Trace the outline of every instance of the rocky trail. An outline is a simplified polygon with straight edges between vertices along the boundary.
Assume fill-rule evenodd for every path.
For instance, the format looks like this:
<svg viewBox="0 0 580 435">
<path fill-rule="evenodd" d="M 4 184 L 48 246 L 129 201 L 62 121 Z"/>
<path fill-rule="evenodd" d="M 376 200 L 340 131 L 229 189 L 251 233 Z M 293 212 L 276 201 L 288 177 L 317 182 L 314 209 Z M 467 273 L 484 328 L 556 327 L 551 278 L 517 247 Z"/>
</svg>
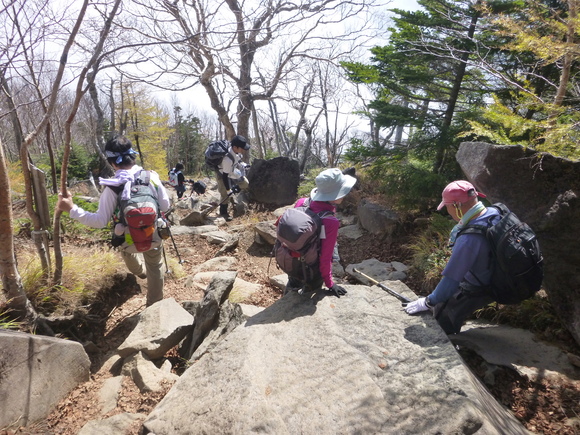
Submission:
<svg viewBox="0 0 580 435">
<path fill-rule="evenodd" d="M 474 339 L 452 340 L 464 360 L 498 400 L 507 408 L 532 432 L 548 434 L 580 434 L 580 394 L 579 369 L 572 364 L 574 355 L 580 354 L 575 343 L 559 343 L 555 346 L 541 342 L 530 333 L 505 329 L 501 330 L 495 342 L 502 341 L 503 347 L 495 347 L 487 354 L 481 351 L 487 345 L 477 334 L 479 324 L 473 322 L 468 329 Z M 64 399 L 47 419 L 31 427 L 5 431 L 0 434 L 77 434 L 88 421 L 103 417 L 101 390 L 111 376 L 108 360 L 132 330 L 134 318 L 145 308 L 145 282 L 130 275 L 109 293 L 111 300 L 103 302 L 102 318 L 98 320 L 89 337 L 93 345 L 86 349 L 91 359 L 91 379 L 77 388 Z M 281 291 L 270 284 L 270 276 L 280 274 L 270 256 L 271 248 L 267 245 L 255 243 L 254 225 L 258 222 L 272 220 L 273 216 L 269 210 L 253 211 L 228 223 L 223 222 L 220 229 L 239 235 L 238 246 L 224 254 L 236 258 L 238 274 L 242 279 L 260 285 L 260 291 L 253 294 L 244 303 L 266 308 L 282 297 Z M 214 257 L 221 247 L 197 235 L 179 234 L 177 230 L 174 239 L 175 244 L 166 243 L 167 255 L 173 259 L 182 258 L 182 274 L 168 273 L 165 288 L 165 298 L 174 298 L 177 302 L 199 300 L 203 297 L 203 290 L 191 283 L 191 275 L 198 265 Z M 372 258 L 385 262 L 408 262 L 411 254 L 405 244 L 411 234 L 401 234 L 389 245 L 375 236 L 364 233 L 359 239 L 339 238 L 341 261 L 343 266 Z M 104 415 L 109 416 L 124 412 L 148 414 L 170 389 L 153 393 L 142 393 L 130 379 L 126 379 L 114 407 Z M 172 372 L 180 376 L 187 367 L 173 349 L 166 356 L 173 365 Z M 65 245 L 66 255 L 81 254 L 85 248 L 73 242 Z M 185 216 L 189 211 L 176 209 L 176 217 Z M 405 284 L 414 289 L 412 274 Z M 139 433 L 139 425 L 135 424 L 130 433 Z M 518 349 L 511 344 L 520 343 Z"/>
</svg>

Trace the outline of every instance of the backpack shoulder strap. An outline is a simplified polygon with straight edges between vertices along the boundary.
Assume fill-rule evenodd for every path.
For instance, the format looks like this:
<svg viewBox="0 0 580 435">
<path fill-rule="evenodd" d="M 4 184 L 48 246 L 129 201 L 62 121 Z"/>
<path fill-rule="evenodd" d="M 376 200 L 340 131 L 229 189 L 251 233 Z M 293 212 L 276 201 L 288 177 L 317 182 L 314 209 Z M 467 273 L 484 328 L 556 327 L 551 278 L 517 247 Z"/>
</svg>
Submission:
<svg viewBox="0 0 580 435">
<path fill-rule="evenodd" d="M 460 230 L 457 236 L 458 238 L 460 235 L 469 234 L 477 234 L 482 235 L 486 237 L 487 236 L 488 226 L 480 225 L 468 225 Z"/>
<path fill-rule="evenodd" d="M 134 175 L 135 184 L 144 185 L 150 185 L 151 175 L 150 171 L 146 170 L 142 170 L 137 173 Z"/>
</svg>

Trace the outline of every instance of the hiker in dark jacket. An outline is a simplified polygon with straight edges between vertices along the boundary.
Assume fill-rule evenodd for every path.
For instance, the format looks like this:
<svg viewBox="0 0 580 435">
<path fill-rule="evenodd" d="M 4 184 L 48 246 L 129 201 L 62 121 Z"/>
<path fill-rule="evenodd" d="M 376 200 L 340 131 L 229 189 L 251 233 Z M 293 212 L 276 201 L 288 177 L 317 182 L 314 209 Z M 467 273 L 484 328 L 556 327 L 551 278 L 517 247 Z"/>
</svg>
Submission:
<svg viewBox="0 0 580 435">
<path fill-rule="evenodd" d="M 303 288 L 307 291 L 315 291 L 321 288 L 323 284 L 338 297 L 347 294 L 347 289 L 333 282 L 332 269 L 333 255 L 336 255 L 335 250 L 340 223 L 334 215 L 337 205 L 341 204 L 344 198 L 356 183 L 356 178 L 343 174 L 339 168 L 331 168 L 321 172 L 315 179 L 316 187 L 311 191 L 310 198 L 300 198 L 294 207 L 300 207 L 309 200 L 309 207 L 314 213 L 328 212 L 333 213 L 322 218 L 325 234 L 320 234 L 319 273 L 312 281 L 305 283 L 300 279 L 289 277 L 285 292 Z"/>
<path fill-rule="evenodd" d="M 94 213 L 88 212 L 74 204 L 70 194 L 65 199 L 60 192 L 57 204 L 57 209 L 69 213 L 70 217 L 88 226 L 95 228 L 103 228 L 111 221 L 118 204 L 118 192 L 114 191 L 134 180 L 135 174 L 144 169 L 135 163 L 136 152 L 132 149 L 131 142 L 125 136 L 115 136 L 106 143 L 105 154 L 108 161 L 116 171 L 114 178 L 106 179 L 100 178 L 99 183 L 105 186 L 100 196 L 98 210 Z M 122 257 L 130 272 L 142 279 L 147 279 L 147 306 L 163 299 L 164 271 L 162 252 L 163 246 L 140 253 L 134 254 L 120 250 Z M 170 206 L 170 201 L 166 190 L 155 172 L 151 171 L 150 183 L 156 190 L 160 211 L 167 211 Z"/>
<path fill-rule="evenodd" d="M 242 160 L 242 152 L 250 149 L 250 145 L 247 142 L 245 137 L 237 135 L 230 141 L 228 152 L 223 158 L 221 162 L 218 166 L 216 173 L 218 188 L 220 195 L 220 207 L 219 214 L 227 221 L 231 221 L 232 219 L 228 212 L 228 193 L 238 193 L 243 189 L 247 189 L 249 185 L 245 173 L 247 165 Z M 235 199 L 231 197 L 229 202 L 235 203 Z"/>
<path fill-rule="evenodd" d="M 177 177 L 177 184 L 175 187 L 178 199 L 181 199 L 183 195 L 186 190 L 185 182 L 185 178 L 183 172 L 184 167 L 182 163 L 177 163 L 174 169 L 172 169 L 172 170 Z"/>
<path fill-rule="evenodd" d="M 476 234 L 464 234 L 457 238 L 458 232 L 468 224 L 473 224 L 486 226 L 490 217 L 493 225 L 500 219 L 499 212 L 494 208 L 486 208 L 483 203 L 479 201 L 478 197 L 486 198 L 484 194 L 478 192 L 472 184 L 463 180 L 451 182 L 443 191 L 441 202 L 438 207 L 438 211 L 445 207 L 450 215 L 457 223 L 451 232 L 449 244 L 452 249 L 452 253 L 442 273 L 443 277 L 432 293 L 426 297 L 422 297 L 406 305 L 405 310 L 408 314 L 413 314 L 428 310 L 432 310 L 435 317 L 442 328 L 447 334 L 459 333 L 465 319 L 475 311 L 491 303 L 493 299 L 484 288 L 490 284 L 491 274 L 491 247 L 486 238 Z"/>
</svg>

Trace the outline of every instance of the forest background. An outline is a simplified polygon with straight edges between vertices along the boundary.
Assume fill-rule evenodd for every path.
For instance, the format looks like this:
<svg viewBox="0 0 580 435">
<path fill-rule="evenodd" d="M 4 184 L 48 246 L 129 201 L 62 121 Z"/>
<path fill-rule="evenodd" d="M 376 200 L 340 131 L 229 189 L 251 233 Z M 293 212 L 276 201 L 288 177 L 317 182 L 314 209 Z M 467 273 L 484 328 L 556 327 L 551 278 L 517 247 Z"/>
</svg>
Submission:
<svg viewBox="0 0 580 435">
<path fill-rule="evenodd" d="M 52 0 L 1 1 L 0 70 L 0 230 L 2 290 L 10 308 L 40 328 L 38 311 L 24 290 L 14 253 L 13 238 L 16 229 L 11 209 L 13 199 L 24 195 L 32 234 L 42 266 L 42 280 L 50 286 L 62 286 L 61 216 L 48 206 L 60 190 L 66 196 L 69 183 L 112 173 L 103 156 L 104 143 L 113 133 L 127 134 L 139 152 L 139 163 L 164 175 L 179 160 L 193 177 L 203 172 L 203 153 L 209 141 L 242 134 L 253 144 L 247 159 L 286 156 L 299 161 L 301 170 L 355 164 L 364 165 L 378 192 L 406 213 L 432 213 L 444 184 L 462 176 L 454 157 L 461 141 L 484 141 L 500 144 L 516 144 L 573 159 L 578 159 L 579 92 L 578 0 L 542 1 L 418 0 L 418 10 L 393 9 L 391 2 L 376 0 L 322 0 L 289 2 L 266 0 L 210 2 L 138 0 L 64 3 Z M 191 102 L 183 108 L 177 95 L 195 95 L 192 89 L 203 89 L 212 111 Z M 170 106 L 155 97 L 160 91 L 174 93 Z"/>
</svg>

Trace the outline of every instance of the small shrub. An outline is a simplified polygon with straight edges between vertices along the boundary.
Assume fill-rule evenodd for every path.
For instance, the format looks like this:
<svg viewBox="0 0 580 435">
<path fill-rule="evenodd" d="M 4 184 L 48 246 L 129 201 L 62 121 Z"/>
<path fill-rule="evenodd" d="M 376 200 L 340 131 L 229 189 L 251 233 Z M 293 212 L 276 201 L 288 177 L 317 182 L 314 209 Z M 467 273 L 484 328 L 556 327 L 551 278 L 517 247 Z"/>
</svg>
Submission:
<svg viewBox="0 0 580 435">
<path fill-rule="evenodd" d="M 20 271 L 24 290 L 34 306 L 41 311 L 60 314 L 69 313 L 80 306 L 89 304 L 100 289 L 107 286 L 108 280 L 112 281 L 112 277 L 118 269 L 123 267 L 123 263 L 117 254 L 113 251 L 101 249 L 90 251 L 86 248 L 81 255 L 69 255 L 63 257 L 63 276 L 61 286 L 51 286 L 43 280 L 43 271 L 37 255 L 31 254 L 20 260 L 21 267 Z"/>
<path fill-rule="evenodd" d="M 445 266 L 451 254 L 451 248 L 448 247 L 448 240 L 450 232 L 455 223 L 448 218 L 438 214 L 434 214 L 431 219 L 431 224 L 424 230 L 417 235 L 408 246 L 413 254 L 411 265 L 414 275 L 418 277 L 421 290 L 425 291 L 429 291 L 433 290 L 441 278 L 441 273 Z"/>
<path fill-rule="evenodd" d="M 300 184 L 298 188 L 298 197 L 300 198 L 310 196 L 311 191 L 316 187 L 315 180 L 316 176 L 325 168 L 312 168 L 305 173 L 304 180 Z"/>
</svg>

